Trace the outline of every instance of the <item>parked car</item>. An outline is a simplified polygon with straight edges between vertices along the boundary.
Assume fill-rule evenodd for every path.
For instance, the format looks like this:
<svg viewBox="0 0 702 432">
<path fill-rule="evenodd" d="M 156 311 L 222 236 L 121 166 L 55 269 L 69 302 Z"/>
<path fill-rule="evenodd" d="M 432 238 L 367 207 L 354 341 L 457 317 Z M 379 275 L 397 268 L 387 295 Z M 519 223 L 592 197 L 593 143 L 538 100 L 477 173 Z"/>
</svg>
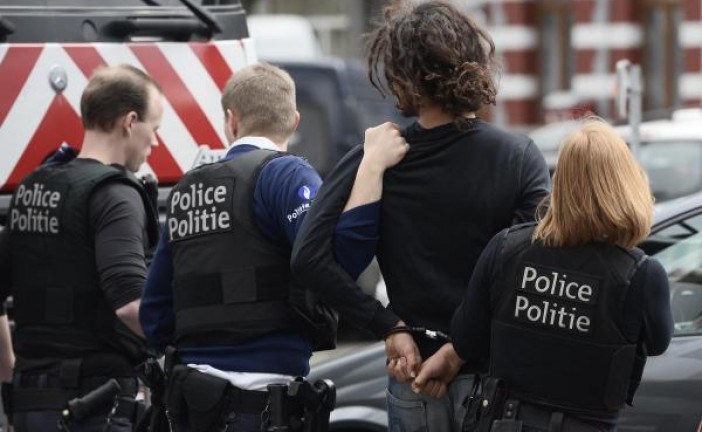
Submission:
<svg viewBox="0 0 702 432">
<path fill-rule="evenodd" d="M 638 156 L 640 162 L 648 174 L 653 194 L 659 202 L 681 197 L 702 190 L 702 108 L 674 110 L 662 118 L 647 120 L 641 123 L 640 132 L 641 145 Z M 552 173 L 555 169 L 558 151 L 563 140 L 582 123 L 577 120 L 570 120 L 546 125 L 531 132 L 530 136 L 542 152 Z M 633 129 L 627 125 L 616 125 L 615 130 L 629 143 Z"/>
<path fill-rule="evenodd" d="M 535 129 L 528 134 L 543 154 L 551 174 L 554 172 L 556 165 L 558 152 L 564 139 L 571 133 L 576 130 L 578 126 L 582 123 L 580 120 L 567 120 L 547 124 L 541 127 Z"/>
<path fill-rule="evenodd" d="M 701 425 L 702 415 L 702 192 L 690 196 L 657 205 L 654 225 L 650 237 L 641 244 L 642 249 L 659 260 L 667 271 L 671 288 L 671 300 L 676 333 L 665 355 L 649 358 L 642 381 L 634 401 L 635 406 L 623 410 L 618 430 L 622 432 L 646 431 L 664 432 L 695 431 Z M 332 412 L 330 430 L 340 432 L 387 431 L 385 396 L 386 379 L 384 343 L 374 343 L 362 349 L 355 349 L 352 354 L 315 364 L 310 375 L 311 379 L 328 378 L 333 380 L 337 387 L 337 409 Z"/>
</svg>

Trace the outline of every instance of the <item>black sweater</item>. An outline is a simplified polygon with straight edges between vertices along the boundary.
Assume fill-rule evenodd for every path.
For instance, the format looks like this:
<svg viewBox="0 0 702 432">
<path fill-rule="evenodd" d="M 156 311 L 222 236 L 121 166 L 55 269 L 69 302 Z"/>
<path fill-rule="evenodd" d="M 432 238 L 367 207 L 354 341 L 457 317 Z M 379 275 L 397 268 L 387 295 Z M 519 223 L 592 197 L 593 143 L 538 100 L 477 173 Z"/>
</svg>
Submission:
<svg viewBox="0 0 702 432">
<path fill-rule="evenodd" d="M 411 149 L 403 160 L 385 174 L 379 243 L 377 255 L 387 286 L 390 302 L 389 311 L 361 292 L 333 259 L 331 243 L 334 227 L 349 195 L 362 154 L 362 148 L 355 149 L 346 156 L 328 177 L 300 231 L 293 254 L 294 273 L 327 302 L 360 326 L 367 328 L 380 337 L 401 318 L 409 324 L 448 332 L 453 311 L 458 305 L 479 255 L 493 235 L 512 224 L 533 219 L 536 207 L 549 190 L 550 180 L 547 167 L 540 152 L 528 138 L 508 133 L 480 120 L 473 120 L 462 131 L 450 124 L 427 130 L 415 123 L 404 132 Z M 424 359 L 438 349 L 439 344 L 423 339 L 417 339 Z"/>
</svg>

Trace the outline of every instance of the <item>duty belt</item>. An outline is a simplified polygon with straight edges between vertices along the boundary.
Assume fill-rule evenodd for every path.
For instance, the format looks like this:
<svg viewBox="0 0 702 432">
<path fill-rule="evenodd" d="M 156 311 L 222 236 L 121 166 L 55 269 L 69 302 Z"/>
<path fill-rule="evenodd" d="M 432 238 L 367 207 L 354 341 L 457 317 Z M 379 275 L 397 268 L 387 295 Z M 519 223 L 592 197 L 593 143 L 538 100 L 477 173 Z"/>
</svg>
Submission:
<svg viewBox="0 0 702 432">
<path fill-rule="evenodd" d="M 232 412 L 252 414 L 261 414 L 266 408 L 268 404 L 268 399 L 269 395 L 268 391 L 258 391 L 242 389 L 234 386 L 229 386 L 226 391 L 225 396 L 228 400 L 227 412 Z"/>
<path fill-rule="evenodd" d="M 14 412 L 29 411 L 39 411 L 43 410 L 56 411 L 63 409 L 67 402 L 74 397 L 87 393 L 108 381 L 110 377 L 88 377 L 80 379 L 77 387 L 73 388 L 62 387 L 60 378 L 46 374 L 28 375 L 21 374 L 15 381 L 12 393 L 12 404 Z M 136 378 L 117 378 L 123 394 L 136 395 L 137 387 Z"/>
</svg>

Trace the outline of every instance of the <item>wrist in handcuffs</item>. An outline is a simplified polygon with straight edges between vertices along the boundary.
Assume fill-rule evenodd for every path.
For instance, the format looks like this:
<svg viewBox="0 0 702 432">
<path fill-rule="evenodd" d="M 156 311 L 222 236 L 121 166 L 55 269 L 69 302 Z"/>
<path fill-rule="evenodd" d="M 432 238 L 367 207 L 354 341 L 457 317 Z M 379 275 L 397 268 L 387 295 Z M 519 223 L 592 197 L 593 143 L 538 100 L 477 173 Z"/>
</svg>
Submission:
<svg viewBox="0 0 702 432">
<path fill-rule="evenodd" d="M 387 332 L 383 334 L 382 338 L 383 340 L 387 340 L 390 336 L 401 333 L 406 333 L 412 335 L 412 330 L 409 326 L 402 324 L 401 325 L 397 325 L 388 330 Z"/>
<path fill-rule="evenodd" d="M 421 327 L 408 326 L 403 323 L 401 323 L 387 331 L 383 336 L 383 340 L 387 340 L 387 338 L 395 334 L 402 333 L 408 333 L 414 337 L 418 336 L 422 336 L 432 340 L 436 340 L 446 342 L 452 342 L 450 335 L 438 330 L 431 330 Z"/>
</svg>

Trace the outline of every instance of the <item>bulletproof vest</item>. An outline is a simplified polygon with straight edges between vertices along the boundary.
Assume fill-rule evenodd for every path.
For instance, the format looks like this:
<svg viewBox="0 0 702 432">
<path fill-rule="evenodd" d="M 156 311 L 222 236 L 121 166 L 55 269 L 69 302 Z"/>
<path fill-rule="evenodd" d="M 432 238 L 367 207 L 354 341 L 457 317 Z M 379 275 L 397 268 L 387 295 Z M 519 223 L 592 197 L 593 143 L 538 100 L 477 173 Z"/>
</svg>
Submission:
<svg viewBox="0 0 702 432">
<path fill-rule="evenodd" d="M 628 250 L 609 244 L 597 242 L 575 247 L 545 247 L 539 242 L 532 243 L 533 224 L 512 229 L 507 235 L 503 252 L 503 272 L 491 289 L 491 303 L 494 311 L 491 334 L 490 375 L 506 379 L 512 396 L 525 401 L 584 412 L 601 413 L 616 411 L 624 405 L 634 369 L 637 341 L 627 340 L 621 331 L 623 312 L 632 276 L 645 257 L 641 250 Z"/>
<path fill-rule="evenodd" d="M 133 361 L 139 361 L 145 352 L 145 342 L 129 331 L 117 318 L 99 286 L 100 281 L 95 261 L 94 235 L 89 218 L 89 200 L 95 188 L 107 182 L 122 182 L 136 188 L 141 193 L 148 216 L 147 232 L 151 247 L 158 237 L 157 219 L 154 210 L 137 179 L 122 168 L 83 159 L 78 159 L 64 164 L 54 164 L 41 167 L 24 179 L 13 195 L 10 205 L 8 221 L 12 253 L 12 280 L 16 329 L 16 346 L 19 357 L 65 359 L 82 357 L 85 353 L 113 351 L 124 355 Z"/>
<path fill-rule="evenodd" d="M 174 308 L 176 317 L 175 338 L 177 347 L 191 347 L 234 344 L 276 331 L 292 330 L 305 332 L 311 328 L 304 321 L 312 323 L 313 319 L 303 312 L 306 295 L 304 289 L 290 283 L 290 246 L 285 243 L 276 243 L 263 236 L 256 225 L 253 213 L 253 192 L 260 172 L 267 163 L 282 153 L 266 150 L 253 150 L 229 160 L 202 166 L 191 171 L 172 189 L 168 202 L 166 227 L 171 248 L 174 272 L 173 279 Z"/>
</svg>

